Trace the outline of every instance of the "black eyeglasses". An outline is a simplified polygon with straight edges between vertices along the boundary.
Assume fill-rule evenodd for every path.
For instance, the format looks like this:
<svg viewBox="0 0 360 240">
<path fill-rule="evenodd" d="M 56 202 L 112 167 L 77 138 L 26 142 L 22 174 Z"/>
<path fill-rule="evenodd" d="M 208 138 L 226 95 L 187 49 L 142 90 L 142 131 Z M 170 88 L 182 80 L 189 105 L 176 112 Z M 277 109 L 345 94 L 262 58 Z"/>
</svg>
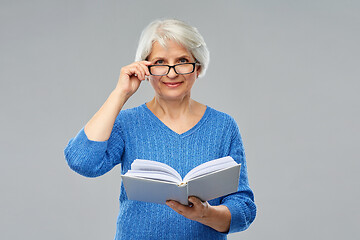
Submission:
<svg viewBox="0 0 360 240">
<path fill-rule="evenodd" d="M 194 63 L 183 63 L 172 65 L 173 66 L 167 65 L 150 65 L 148 66 L 150 74 L 154 76 L 163 76 L 167 75 L 170 71 L 171 68 L 173 68 L 176 74 L 184 75 L 187 74 L 193 73 L 195 69 L 195 65 L 200 65 L 200 64 L 196 62 Z"/>
</svg>

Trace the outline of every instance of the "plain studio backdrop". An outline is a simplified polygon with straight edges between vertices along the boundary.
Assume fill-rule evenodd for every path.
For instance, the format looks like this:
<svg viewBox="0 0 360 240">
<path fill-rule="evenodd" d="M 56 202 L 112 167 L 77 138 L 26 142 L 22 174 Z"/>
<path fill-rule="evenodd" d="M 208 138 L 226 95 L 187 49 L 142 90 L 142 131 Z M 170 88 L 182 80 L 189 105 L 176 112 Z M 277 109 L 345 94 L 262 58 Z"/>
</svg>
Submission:
<svg viewBox="0 0 360 240">
<path fill-rule="evenodd" d="M 70 170 L 65 161 L 63 151 L 68 142 L 86 123 L 100 107 L 116 85 L 121 67 L 133 61 L 140 33 L 149 22 L 159 17 L 176 17 L 196 26 L 204 37 L 210 50 L 211 58 L 207 74 L 195 83 L 192 94 L 194 99 L 233 116 L 239 125 L 246 151 L 250 184 L 254 191 L 258 212 L 256 220 L 247 231 L 229 235 L 229 239 L 359 239 L 360 203 L 360 160 L 358 151 L 360 114 L 359 83 L 360 3 L 356 1 L 187 1 L 125 1 L 115 0 L 51 1 L 47 0 L 20 1 L 0 0 L 0 56 L 1 152 L 0 239 L 89 239 L 114 239 L 119 204 L 120 178 L 120 165 L 99 178 L 85 178 Z M 149 83 L 144 82 L 132 98 L 126 103 L 125 108 L 137 106 L 151 100 L 154 93 Z"/>
</svg>

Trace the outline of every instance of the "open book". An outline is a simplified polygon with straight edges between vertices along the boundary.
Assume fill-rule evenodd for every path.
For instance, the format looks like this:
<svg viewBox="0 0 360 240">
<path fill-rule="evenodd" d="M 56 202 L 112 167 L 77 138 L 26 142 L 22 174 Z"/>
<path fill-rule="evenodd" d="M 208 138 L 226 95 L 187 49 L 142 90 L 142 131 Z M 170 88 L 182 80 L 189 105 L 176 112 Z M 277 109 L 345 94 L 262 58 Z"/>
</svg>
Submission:
<svg viewBox="0 0 360 240">
<path fill-rule="evenodd" d="M 131 169 L 125 174 L 121 176 L 127 195 L 128 199 L 156 203 L 165 204 L 166 200 L 175 200 L 185 205 L 188 205 L 188 196 L 195 196 L 199 198 L 203 201 L 207 201 L 219 197 L 232 193 L 237 191 L 240 174 L 240 165 L 235 162 L 231 156 L 225 157 L 209 161 L 194 168 L 182 179 L 179 173 L 174 169 L 166 164 L 154 161 L 137 159 L 131 164 Z"/>
</svg>

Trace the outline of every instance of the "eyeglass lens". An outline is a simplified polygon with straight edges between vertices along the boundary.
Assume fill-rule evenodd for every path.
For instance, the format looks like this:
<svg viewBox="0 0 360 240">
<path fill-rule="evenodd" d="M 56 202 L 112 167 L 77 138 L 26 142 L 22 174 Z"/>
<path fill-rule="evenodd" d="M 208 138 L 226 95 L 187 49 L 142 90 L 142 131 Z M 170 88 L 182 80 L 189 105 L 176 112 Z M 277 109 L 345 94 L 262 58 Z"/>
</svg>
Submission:
<svg viewBox="0 0 360 240">
<path fill-rule="evenodd" d="M 187 63 L 183 64 L 179 64 L 174 66 L 176 74 L 188 74 L 194 71 L 194 64 L 190 63 Z M 171 67 L 167 65 L 154 65 L 150 66 L 151 75 L 167 75 Z"/>
</svg>

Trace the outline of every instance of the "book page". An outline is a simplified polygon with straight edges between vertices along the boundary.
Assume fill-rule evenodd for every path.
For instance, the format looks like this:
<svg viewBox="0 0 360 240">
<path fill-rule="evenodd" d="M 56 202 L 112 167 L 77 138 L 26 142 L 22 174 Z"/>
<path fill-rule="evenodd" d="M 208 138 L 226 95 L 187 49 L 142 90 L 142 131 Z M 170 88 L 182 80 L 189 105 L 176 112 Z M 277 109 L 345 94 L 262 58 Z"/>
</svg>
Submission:
<svg viewBox="0 0 360 240">
<path fill-rule="evenodd" d="M 184 178 L 183 182 L 186 182 L 192 179 L 203 175 L 233 166 L 237 165 L 237 164 L 232 157 L 228 156 L 226 157 L 225 157 L 209 161 L 198 166 L 192 169 Z"/>
<path fill-rule="evenodd" d="M 176 183 L 177 182 L 181 182 L 182 180 L 182 178 L 178 172 L 174 169 L 168 165 L 160 162 L 149 160 L 140 159 L 136 159 L 131 165 L 131 170 L 146 171 L 150 171 L 163 172 L 173 176 L 173 177 L 177 179 Z"/>
<path fill-rule="evenodd" d="M 158 180 L 180 184 L 181 180 L 178 179 L 171 174 L 166 172 L 160 171 L 150 171 L 136 170 L 132 170 L 132 169 L 125 173 L 125 176 L 139 177 L 141 178 Z"/>
</svg>

